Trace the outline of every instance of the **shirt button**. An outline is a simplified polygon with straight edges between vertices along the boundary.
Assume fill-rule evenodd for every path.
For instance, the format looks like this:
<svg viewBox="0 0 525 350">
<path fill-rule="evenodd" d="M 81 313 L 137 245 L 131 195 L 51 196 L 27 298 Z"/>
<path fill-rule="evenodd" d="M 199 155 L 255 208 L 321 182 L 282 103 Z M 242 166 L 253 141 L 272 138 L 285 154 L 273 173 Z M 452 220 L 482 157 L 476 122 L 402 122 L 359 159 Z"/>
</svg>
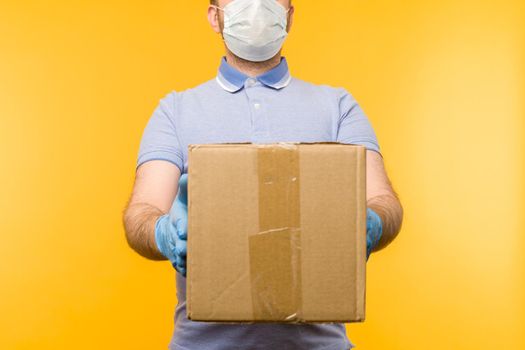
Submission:
<svg viewBox="0 0 525 350">
<path fill-rule="evenodd" d="M 247 81 L 247 85 L 250 86 L 250 87 L 255 85 L 256 83 L 256 79 L 252 78 L 249 78 Z"/>
<path fill-rule="evenodd" d="M 261 107 L 260 103 L 254 103 L 254 107 L 255 109 L 259 109 Z"/>
</svg>

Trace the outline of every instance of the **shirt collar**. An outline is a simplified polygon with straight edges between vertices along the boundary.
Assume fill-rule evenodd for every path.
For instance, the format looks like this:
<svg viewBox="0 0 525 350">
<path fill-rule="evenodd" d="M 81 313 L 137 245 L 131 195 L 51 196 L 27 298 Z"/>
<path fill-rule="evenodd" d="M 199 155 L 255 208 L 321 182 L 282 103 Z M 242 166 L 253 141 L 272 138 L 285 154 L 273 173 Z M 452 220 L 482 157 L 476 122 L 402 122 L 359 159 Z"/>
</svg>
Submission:
<svg viewBox="0 0 525 350">
<path fill-rule="evenodd" d="M 223 55 L 216 80 L 223 89 L 232 93 L 241 90 L 244 86 L 246 80 L 251 78 L 249 76 L 241 72 L 229 64 L 228 63 Z M 266 72 L 253 78 L 267 86 L 278 90 L 287 86 L 291 82 L 291 77 L 285 56 L 281 57 L 281 61 L 277 66 Z"/>
</svg>

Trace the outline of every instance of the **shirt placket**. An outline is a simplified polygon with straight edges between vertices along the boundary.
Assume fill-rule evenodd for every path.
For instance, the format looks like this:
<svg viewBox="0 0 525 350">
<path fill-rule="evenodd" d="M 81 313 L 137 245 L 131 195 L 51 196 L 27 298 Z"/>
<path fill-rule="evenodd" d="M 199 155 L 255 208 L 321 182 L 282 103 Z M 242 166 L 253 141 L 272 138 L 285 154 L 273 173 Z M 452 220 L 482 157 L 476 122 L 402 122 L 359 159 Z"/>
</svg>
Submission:
<svg viewBox="0 0 525 350">
<path fill-rule="evenodd" d="M 252 133 L 251 138 L 253 143 L 263 143 L 267 142 L 269 135 L 268 119 L 266 113 L 267 109 L 263 102 L 263 92 L 264 86 L 254 78 L 249 78 L 245 80 L 244 91 L 247 97 L 248 105 L 250 113 L 252 129 Z"/>
</svg>

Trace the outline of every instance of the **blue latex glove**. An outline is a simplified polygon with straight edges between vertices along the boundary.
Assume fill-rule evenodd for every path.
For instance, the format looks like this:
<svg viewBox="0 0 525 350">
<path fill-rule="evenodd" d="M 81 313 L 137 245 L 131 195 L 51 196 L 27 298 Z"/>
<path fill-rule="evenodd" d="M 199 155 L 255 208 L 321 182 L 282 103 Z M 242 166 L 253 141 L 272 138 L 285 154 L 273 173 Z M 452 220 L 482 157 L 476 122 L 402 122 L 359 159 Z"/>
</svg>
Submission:
<svg viewBox="0 0 525 350">
<path fill-rule="evenodd" d="M 372 251 L 377 245 L 381 238 L 382 234 L 382 221 L 379 215 L 371 209 L 367 207 L 367 236 L 366 234 L 367 242 L 367 250 L 366 255 L 367 253 L 366 259 L 368 259 Z"/>
<path fill-rule="evenodd" d="M 187 174 L 183 174 L 179 180 L 179 186 L 177 195 L 168 214 L 163 215 L 157 219 L 155 227 L 155 240 L 159 251 L 170 261 L 174 268 L 184 276 L 186 276 L 187 231 L 188 223 L 187 192 Z"/>
</svg>

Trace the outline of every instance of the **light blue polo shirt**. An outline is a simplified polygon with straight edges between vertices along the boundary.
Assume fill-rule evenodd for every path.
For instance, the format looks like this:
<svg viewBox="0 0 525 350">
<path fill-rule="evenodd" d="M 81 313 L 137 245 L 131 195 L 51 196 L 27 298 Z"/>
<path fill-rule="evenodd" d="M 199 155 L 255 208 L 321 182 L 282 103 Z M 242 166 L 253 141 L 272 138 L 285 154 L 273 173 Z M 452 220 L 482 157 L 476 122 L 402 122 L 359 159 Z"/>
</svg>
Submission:
<svg viewBox="0 0 525 350">
<path fill-rule="evenodd" d="M 183 173 L 187 172 L 187 148 L 189 144 L 236 142 L 268 143 L 279 142 L 338 142 L 364 145 L 368 149 L 381 153 L 376 136 L 367 117 L 351 94 L 343 88 L 336 88 L 325 85 L 314 85 L 291 76 L 284 56 L 278 66 L 259 76 L 251 78 L 229 65 L 223 57 L 216 77 L 196 87 L 179 92 L 173 91 L 162 99 L 147 123 L 141 139 L 136 166 L 150 160 L 166 160 L 176 165 Z M 310 324 L 259 323 L 247 324 L 231 324 L 189 321 L 186 316 L 186 278 L 176 272 L 177 302 L 174 319 L 175 325 L 169 349 L 174 350 L 235 350 L 239 349 L 290 350 L 349 350 L 354 346 L 347 337 L 343 323 Z"/>
</svg>

